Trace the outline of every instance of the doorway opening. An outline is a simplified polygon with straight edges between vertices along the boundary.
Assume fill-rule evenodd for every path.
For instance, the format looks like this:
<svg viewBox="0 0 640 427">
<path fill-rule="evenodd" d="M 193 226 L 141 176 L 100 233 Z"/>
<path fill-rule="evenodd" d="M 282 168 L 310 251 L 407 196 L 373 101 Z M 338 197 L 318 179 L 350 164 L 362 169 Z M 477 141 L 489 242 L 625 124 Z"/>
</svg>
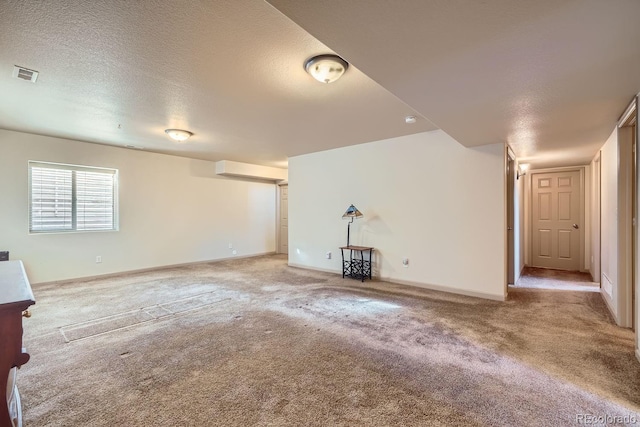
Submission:
<svg viewBox="0 0 640 427">
<path fill-rule="evenodd" d="M 618 213 L 619 217 L 618 244 L 618 264 L 619 278 L 626 310 L 627 316 L 625 316 L 627 325 L 636 331 L 638 326 L 637 301 L 638 240 L 637 231 L 638 193 L 637 148 L 638 133 L 637 124 L 637 99 L 634 99 L 625 111 L 618 124 L 619 162 L 618 166 L 619 180 L 619 200 Z"/>
<path fill-rule="evenodd" d="M 288 254 L 288 183 L 282 183 L 277 186 L 278 190 L 277 211 L 277 222 L 276 226 L 277 232 L 277 253 L 282 254 Z"/>
<path fill-rule="evenodd" d="M 515 172 L 515 157 L 510 149 L 508 150 L 507 157 L 507 240 L 507 285 L 515 284 L 516 280 L 515 275 L 515 234 L 514 230 L 515 226 L 515 189 L 514 182 L 516 177 Z"/>
<path fill-rule="evenodd" d="M 591 292 L 600 292 L 600 284 L 592 281 L 591 275 L 587 272 L 558 270 L 543 268 L 531 267 L 527 266 L 523 270 L 520 278 L 514 288 L 542 289 L 555 290 L 561 290 Z"/>
<path fill-rule="evenodd" d="M 589 263 L 585 260 L 590 257 L 586 249 L 586 230 L 591 228 L 586 211 L 586 200 L 585 196 L 587 188 L 585 166 L 528 170 L 526 184 L 523 188 L 526 202 L 526 221 L 524 234 L 527 241 L 524 268 L 514 288 L 524 288 L 596 292 L 600 291 L 600 284 L 594 280 L 589 272 Z"/>
</svg>

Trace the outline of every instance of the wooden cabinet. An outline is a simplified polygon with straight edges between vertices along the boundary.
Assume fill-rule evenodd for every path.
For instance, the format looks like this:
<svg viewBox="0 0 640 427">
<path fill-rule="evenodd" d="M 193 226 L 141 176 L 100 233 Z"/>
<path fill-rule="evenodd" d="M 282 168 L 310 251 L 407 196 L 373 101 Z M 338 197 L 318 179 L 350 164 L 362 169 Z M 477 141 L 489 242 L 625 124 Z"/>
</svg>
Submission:
<svg viewBox="0 0 640 427">
<path fill-rule="evenodd" d="M 21 425 L 21 412 L 20 399 L 17 387 L 16 378 L 17 369 L 29 360 L 29 356 L 22 346 L 23 322 L 23 314 L 28 317 L 28 312 L 24 313 L 35 301 L 32 291 L 21 261 L 2 261 L 0 265 L 0 427 L 16 427 Z"/>
</svg>

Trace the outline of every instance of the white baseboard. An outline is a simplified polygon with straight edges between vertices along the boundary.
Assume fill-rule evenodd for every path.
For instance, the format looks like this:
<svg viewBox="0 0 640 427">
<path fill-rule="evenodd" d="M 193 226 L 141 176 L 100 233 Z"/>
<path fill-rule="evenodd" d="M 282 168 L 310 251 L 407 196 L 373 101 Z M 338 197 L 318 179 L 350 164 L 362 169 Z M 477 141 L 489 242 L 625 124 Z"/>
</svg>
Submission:
<svg viewBox="0 0 640 427">
<path fill-rule="evenodd" d="M 340 275 L 343 273 L 339 270 L 326 269 L 315 267 L 307 266 L 289 262 L 288 265 L 290 267 L 297 268 L 305 270 L 309 270 L 321 272 L 335 274 Z"/>
<path fill-rule="evenodd" d="M 374 280 L 382 281 L 425 289 L 462 295 L 486 299 L 501 301 L 506 301 L 506 295 L 497 295 L 480 292 L 448 287 L 446 286 L 434 285 L 426 283 L 397 279 L 389 277 L 377 277 L 373 276 Z M 313 267 L 293 263 L 289 263 L 290 268 L 291 267 L 340 275 L 343 273 L 338 270 L 332 270 Z"/>
<path fill-rule="evenodd" d="M 129 274 L 163 270 L 165 269 L 202 264 L 214 262 L 220 262 L 235 259 L 239 259 L 250 258 L 268 255 L 273 255 L 277 253 L 274 251 L 254 254 L 235 256 L 199 261 L 184 263 L 159 266 L 138 269 L 107 273 L 99 275 L 87 276 L 44 282 L 32 283 L 31 286 L 50 285 L 54 285 L 63 284 L 80 280 L 90 280 L 114 277 Z"/>
<path fill-rule="evenodd" d="M 608 295 L 605 290 L 601 287 L 600 289 L 600 293 L 611 315 L 618 326 L 620 326 L 620 322 L 617 315 L 614 310 L 611 302 L 609 299 Z"/>
<path fill-rule="evenodd" d="M 386 277 L 381 277 L 380 280 L 405 285 L 431 290 L 450 293 L 467 296 L 498 301 L 506 301 L 506 295 L 499 295 L 463 289 L 455 288 L 439 285 L 435 285 L 427 283 L 403 280 Z"/>
</svg>

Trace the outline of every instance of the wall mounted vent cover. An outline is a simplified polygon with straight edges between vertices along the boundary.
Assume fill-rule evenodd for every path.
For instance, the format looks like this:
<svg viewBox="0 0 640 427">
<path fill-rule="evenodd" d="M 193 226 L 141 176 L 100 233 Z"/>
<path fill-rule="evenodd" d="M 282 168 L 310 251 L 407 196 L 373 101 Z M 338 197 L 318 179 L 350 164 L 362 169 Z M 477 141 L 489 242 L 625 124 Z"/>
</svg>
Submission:
<svg viewBox="0 0 640 427">
<path fill-rule="evenodd" d="M 39 72 L 22 67 L 18 66 L 14 66 L 12 77 L 35 83 L 38 77 Z"/>
</svg>

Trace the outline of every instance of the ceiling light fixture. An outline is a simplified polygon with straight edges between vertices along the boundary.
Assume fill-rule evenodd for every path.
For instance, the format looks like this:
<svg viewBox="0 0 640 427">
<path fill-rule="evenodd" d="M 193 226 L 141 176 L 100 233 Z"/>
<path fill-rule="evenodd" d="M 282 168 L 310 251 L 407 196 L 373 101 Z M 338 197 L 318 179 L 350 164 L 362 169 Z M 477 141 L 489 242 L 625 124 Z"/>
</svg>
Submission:
<svg viewBox="0 0 640 427">
<path fill-rule="evenodd" d="M 405 123 L 408 124 L 412 124 L 416 123 L 417 119 L 416 116 L 410 115 L 405 117 Z"/>
<path fill-rule="evenodd" d="M 325 54 L 312 57 L 307 60 L 304 65 L 305 70 L 314 78 L 320 82 L 325 83 L 332 83 L 339 79 L 345 72 L 348 68 L 349 64 L 339 56 L 332 54 Z"/>
<path fill-rule="evenodd" d="M 186 140 L 191 137 L 193 133 L 185 130 L 177 129 L 166 129 L 165 132 L 169 137 L 176 141 L 177 141 L 181 142 Z"/>
</svg>

